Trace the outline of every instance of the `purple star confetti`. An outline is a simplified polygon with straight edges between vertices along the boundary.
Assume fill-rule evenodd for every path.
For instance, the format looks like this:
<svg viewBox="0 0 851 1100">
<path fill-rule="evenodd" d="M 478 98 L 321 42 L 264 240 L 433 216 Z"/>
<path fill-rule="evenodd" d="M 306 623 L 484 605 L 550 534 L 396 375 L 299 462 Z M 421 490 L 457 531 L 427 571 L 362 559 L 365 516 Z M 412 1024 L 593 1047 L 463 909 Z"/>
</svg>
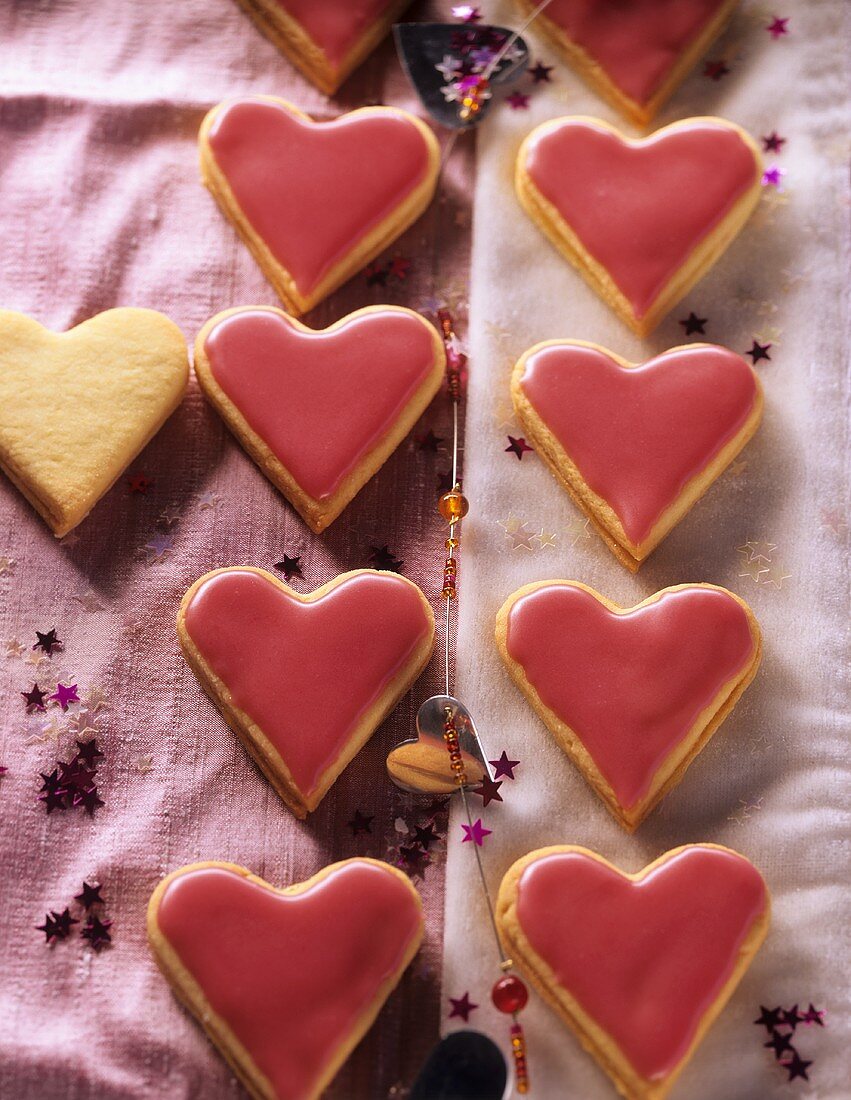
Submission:
<svg viewBox="0 0 851 1100">
<path fill-rule="evenodd" d="M 772 133 L 761 138 L 764 152 L 773 152 L 778 153 L 782 152 L 782 148 L 786 143 L 787 139 L 779 136 L 776 131 L 772 131 Z"/>
<path fill-rule="evenodd" d="M 808 1070 L 814 1061 L 803 1059 L 795 1045 L 800 1035 L 797 1029 L 799 1024 L 808 1024 L 815 1022 L 823 1027 L 824 1012 L 818 1009 L 810 1002 L 806 1013 L 801 1013 L 797 1003 L 787 1010 L 781 1007 L 771 1008 L 760 1005 L 760 1016 L 752 1022 L 757 1026 L 765 1027 L 769 1036 L 768 1041 L 762 1044 L 765 1048 L 773 1051 L 777 1064 L 788 1072 L 788 1082 L 797 1079 L 809 1081 Z"/>
<path fill-rule="evenodd" d="M 762 360 L 771 361 L 770 350 L 773 345 L 770 342 L 763 345 L 754 339 L 750 350 L 746 351 L 745 354 L 751 357 L 753 365 Z"/>
<path fill-rule="evenodd" d="M 301 565 L 301 555 L 290 556 L 285 553 L 283 559 L 275 564 L 274 568 L 284 574 L 286 580 L 288 581 L 296 577 L 303 579 L 303 573 Z"/>
<path fill-rule="evenodd" d="M 25 708 L 27 713 L 42 712 L 46 711 L 45 703 L 46 693 L 39 687 L 37 683 L 33 683 L 32 689 L 28 692 L 20 692 L 25 701 Z"/>
<path fill-rule="evenodd" d="M 377 569 L 382 570 L 386 570 L 401 573 L 405 562 L 396 558 L 390 550 L 388 546 L 385 544 L 381 546 L 370 545 L 370 550 L 369 563 Z"/>
<path fill-rule="evenodd" d="M 489 775 L 485 775 L 480 786 L 473 789 L 471 793 L 483 798 L 483 808 L 487 807 L 492 801 L 503 802 L 503 797 L 499 794 L 499 790 L 502 785 L 502 780 L 496 781 L 492 780 Z"/>
<path fill-rule="evenodd" d="M 789 34 L 788 25 L 790 21 L 790 17 L 781 18 L 774 15 L 771 23 L 765 29 L 771 36 L 774 41 Z"/>
<path fill-rule="evenodd" d="M 78 688 L 77 684 L 66 685 L 58 682 L 55 692 L 49 696 L 50 701 L 56 702 L 61 708 L 65 713 L 71 703 L 79 702 Z"/>
<path fill-rule="evenodd" d="M 82 744 L 78 742 L 79 750 L 70 761 L 57 761 L 57 766 L 49 773 L 39 773 L 42 780 L 38 801 L 44 804 L 48 815 L 55 809 L 66 810 L 73 807 L 81 807 L 91 814 L 103 804 L 95 780 L 98 757 L 102 756 L 97 747 L 97 742 L 93 739 Z"/>
<path fill-rule="evenodd" d="M 548 66 L 540 61 L 533 66 L 529 68 L 528 72 L 530 76 L 535 84 L 552 82 L 549 74 L 553 71 L 554 66 Z"/>
<path fill-rule="evenodd" d="M 514 110 L 524 110 L 528 109 L 530 98 L 528 94 L 523 93 L 518 90 L 516 90 L 506 97 L 506 103 Z"/>
<path fill-rule="evenodd" d="M 522 460 L 523 454 L 534 451 L 526 442 L 525 438 L 521 437 L 514 437 L 508 434 L 509 446 L 504 449 L 505 453 L 512 453 L 520 460 Z"/>
<path fill-rule="evenodd" d="M 37 641 L 32 647 L 33 650 L 41 650 L 50 657 L 55 650 L 63 648 L 63 642 L 58 638 L 56 629 L 54 628 L 47 632 L 36 631 Z"/>
<path fill-rule="evenodd" d="M 451 1009 L 449 1013 L 449 1018 L 458 1018 L 467 1023 L 471 1013 L 480 1006 L 469 999 L 469 992 L 465 992 L 460 998 L 449 998 Z"/>
<path fill-rule="evenodd" d="M 415 842 L 419 844 L 424 850 L 429 851 L 432 844 L 437 842 L 439 838 L 434 822 L 432 821 L 424 826 L 415 826 L 414 831 Z"/>
<path fill-rule="evenodd" d="M 113 922 L 109 920 L 103 920 L 96 916 L 89 916 L 80 933 L 82 937 L 88 941 L 95 952 L 99 952 L 102 948 L 111 943 L 111 937 L 109 930 Z"/>
<path fill-rule="evenodd" d="M 126 479 L 129 493 L 134 494 L 146 495 L 153 488 L 155 481 L 142 472 L 133 474 Z"/>
<path fill-rule="evenodd" d="M 103 904 L 103 899 L 100 892 L 102 888 L 99 884 L 90 884 L 84 880 L 81 892 L 75 896 L 75 900 L 81 904 L 87 910 L 98 904 Z"/>
<path fill-rule="evenodd" d="M 372 834 L 372 822 L 374 819 L 374 815 L 367 815 L 358 810 L 356 810 L 352 819 L 347 823 L 352 832 L 353 837 L 362 834 Z"/>
<path fill-rule="evenodd" d="M 489 763 L 494 767 L 494 779 L 506 778 L 511 780 L 515 780 L 514 770 L 521 762 L 509 759 L 504 749 L 498 760 L 490 760 Z"/>
<path fill-rule="evenodd" d="M 37 930 L 44 932 L 46 943 L 51 944 L 68 938 L 70 934 L 72 925 L 80 923 L 72 916 L 67 906 L 61 913 L 54 910 L 47 914 L 43 925 L 35 926 Z"/>
<path fill-rule="evenodd" d="M 765 170 L 762 177 L 762 183 L 763 187 L 772 187 L 779 191 L 783 191 L 782 181 L 786 171 L 775 164 Z"/>
<path fill-rule="evenodd" d="M 481 819 L 477 819 L 472 825 L 462 823 L 461 828 L 465 835 L 461 843 L 472 842 L 478 847 L 483 846 L 485 837 L 492 834 L 492 830 L 484 828 Z"/>
<path fill-rule="evenodd" d="M 715 61 L 707 61 L 703 71 L 703 75 L 717 82 L 730 73 L 730 70 L 723 58 Z"/>
<path fill-rule="evenodd" d="M 705 335 L 705 327 L 708 322 L 708 318 L 698 316 L 692 310 L 687 318 L 683 319 L 678 322 L 684 329 L 684 334 L 687 336 L 695 334 Z"/>
</svg>

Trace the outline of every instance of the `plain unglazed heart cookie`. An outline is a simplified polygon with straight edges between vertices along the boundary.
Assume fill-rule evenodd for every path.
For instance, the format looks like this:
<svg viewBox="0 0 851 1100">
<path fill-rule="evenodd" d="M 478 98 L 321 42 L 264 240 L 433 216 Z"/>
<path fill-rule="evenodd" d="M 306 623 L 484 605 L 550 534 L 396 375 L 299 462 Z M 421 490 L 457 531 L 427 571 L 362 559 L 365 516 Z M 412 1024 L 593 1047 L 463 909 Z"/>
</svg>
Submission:
<svg viewBox="0 0 851 1100">
<path fill-rule="evenodd" d="M 667 852 L 637 875 L 625 874 L 591 851 L 571 845 L 536 850 L 513 864 L 503 879 L 497 901 L 497 925 L 507 952 L 613 1081 L 619 1092 L 630 1100 L 661 1100 L 668 1092 L 736 988 L 768 932 L 771 898 L 762 876 L 746 858 L 724 847 L 699 843 Z"/>
<path fill-rule="evenodd" d="M 695 344 L 674 348 L 644 363 L 632 364 L 597 344 L 555 340 L 539 344 L 524 353 L 514 369 L 511 387 L 514 406 L 528 438 L 576 503 L 583 509 L 618 559 L 633 572 L 691 508 L 746 444 L 760 423 L 763 408 L 762 387 L 752 367 L 740 356 L 720 346 Z"/>
<path fill-rule="evenodd" d="M 362 108 L 328 122 L 316 123 L 287 101 L 266 95 L 229 100 L 213 108 L 203 120 L 199 136 L 202 179 L 239 233 L 290 312 L 299 315 L 309 310 L 373 259 L 418 218 L 432 199 L 439 171 L 439 147 L 431 130 L 416 117 L 391 106 Z"/>
<path fill-rule="evenodd" d="M 178 638 L 187 662 L 218 709 L 291 811 L 300 818 L 315 809 L 329 788 L 426 666 L 433 648 L 434 618 L 428 602 L 415 584 L 394 573 L 363 569 L 345 573 L 305 596 L 261 569 L 235 567 L 212 571 L 196 581 L 184 595 L 177 619 Z"/>
<path fill-rule="evenodd" d="M 648 124 L 709 46 L 722 31 L 736 6 L 737 0 L 631 0 L 615 3 L 610 0 L 553 0 L 537 18 L 535 26 L 546 32 L 566 58 L 591 87 L 635 124 L 643 126 Z M 519 6 L 528 14 L 537 6 L 536 0 L 518 0 Z"/>
<path fill-rule="evenodd" d="M 0 310 L 0 467 L 50 526 L 56 536 L 61 538 L 80 523 L 165 422 L 181 401 L 189 375 L 187 344 L 177 326 L 164 315 L 148 309 L 120 308 L 103 312 L 64 333 L 53 333 L 25 314 Z"/>
<path fill-rule="evenodd" d="M 638 335 L 645 337 L 716 261 L 742 229 L 761 194 L 762 162 L 760 151 L 750 136 L 737 125 L 718 118 L 693 118 L 676 122 L 643 139 L 626 139 L 614 128 L 597 119 L 575 116 L 546 122 L 528 134 L 518 153 L 515 182 L 518 199 L 536 224 L 601 297 Z"/>
<path fill-rule="evenodd" d="M 435 328 L 412 310 L 381 305 L 356 311 L 325 330 L 313 331 L 278 309 L 251 306 L 222 312 L 207 323 L 196 339 L 194 365 L 203 391 L 249 454 L 316 532 L 322 531 L 334 520 L 401 442 L 439 390 L 445 367 L 444 345 Z"/>
<path fill-rule="evenodd" d="M 351 859 L 328 866 L 306 882 L 279 890 L 239 865 L 214 862 L 187 865 L 169 875 L 156 888 L 148 904 L 148 939 L 157 962 L 179 999 L 192 1012 L 253 1097 L 263 1100 L 316 1100 L 370 1027 L 419 947 L 424 929 L 420 896 L 404 874 L 385 863 L 367 859 Z"/>
<path fill-rule="evenodd" d="M 632 832 L 675 784 L 731 711 L 758 669 L 762 648 L 759 627 L 746 602 L 725 589 L 706 584 L 682 585 L 661 590 L 633 608 L 623 609 L 577 581 L 557 580 L 532 583 L 511 594 L 497 615 L 496 642 L 510 675 L 558 742 L 624 828 Z"/>
<path fill-rule="evenodd" d="M 328 95 L 333 94 L 349 75 L 372 51 L 389 31 L 392 24 L 409 4 L 411 0 L 236 0 L 264 33 L 308 79 Z"/>
</svg>

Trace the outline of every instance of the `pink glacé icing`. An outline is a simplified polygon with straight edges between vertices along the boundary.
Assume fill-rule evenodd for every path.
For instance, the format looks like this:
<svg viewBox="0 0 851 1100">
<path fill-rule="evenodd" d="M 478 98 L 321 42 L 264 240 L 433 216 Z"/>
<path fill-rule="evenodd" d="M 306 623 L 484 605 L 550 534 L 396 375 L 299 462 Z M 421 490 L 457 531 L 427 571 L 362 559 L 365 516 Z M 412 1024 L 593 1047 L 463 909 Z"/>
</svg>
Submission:
<svg viewBox="0 0 851 1100">
<path fill-rule="evenodd" d="M 733 597 L 720 590 L 693 587 L 664 592 L 651 603 L 625 613 L 611 611 L 588 591 L 568 583 L 550 583 L 518 598 L 508 616 L 507 646 L 510 657 L 521 666 L 543 703 L 579 737 L 621 805 L 630 809 L 648 794 L 655 773 L 721 692 L 744 673 L 754 657 L 754 642 L 745 610 Z"/>
<path fill-rule="evenodd" d="M 556 209 L 590 255 L 606 269 L 639 318 L 644 316 L 663 289 L 704 238 L 715 228 L 757 181 L 758 165 L 753 152 L 734 128 L 717 123 L 692 121 L 639 141 L 629 142 L 604 127 L 568 118 L 541 131 L 528 146 L 525 165 L 535 187 Z"/>
<path fill-rule="evenodd" d="M 364 573 L 347 578 L 321 597 L 305 604 L 278 587 L 271 578 L 235 568 L 210 577 L 196 590 L 185 611 L 185 627 L 205 663 L 226 686 L 232 705 L 247 714 L 278 751 L 303 796 L 313 792 L 323 772 L 337 759 L 364 713 L 381 695 L 430 632 L 430 622 L 418 591 L 398 576 Z"/>
<path fill-rule="evenodd" d="M 341 63 L 352 48 L 394 4 L 396 0 L 275 0 L 281 8 L 300 23 L 309 36 L 323 52 L 331 63 L 337 65 Z"/>
<path fill-rule="evenodd" d="M 535 952 L 552 968 L 559 983 L 577 1000 L 583 1011 L 608 1033 L 640 1076 L 650 1081 L 666 1077 L 685 1056 L 701 1020 L 735 969 L 744 940 L 768 906 L 764 881 L 750 862 L 735 853 L 694 845 L 666 860 L 639 881 L 633 881 L 582 852 L 545 855 L 526 867 L 518 883 L 517 910 L 520 926 Z"/>
<path fill-rule="evenodd" d="M 636 545 L 645 540 L 666 508 L 673 504 L 691 479 L 702 472 L 744 426 L 754 409 L 758 389 L 752 370 L 740 355 L 719 346 L 698 346 L 670 351 L 635 368 L 625 368 L 600 350 L 568 343 L 544 347 L 527 358 L 521 384 L 522 391 L 576 466 L 590 489 L 612 506 L 630 540 Z"/>
<path fill-rule="evenodd" d="M 543 17 L 560 28 L 595 61 L 599 63 L 614 84 L 630 98 L 639 103 L 646 103 L 665 81 L 687 47 L 697 38 L 723 5 L 726 0 L 552 0 Z"/>
<path fill-rule="evenodd" d="M 297 115 L 278 103 L 250 97 L 227 102 L 218 111 L 208 136 L 211 152 L 247 221 L 266 244 L 279 264 L 290 273 L 301 293 L 308 293 L 378 225 L 385 221 L 426 178 L 430 155 L 424 137 L 413 121 L 392 110 L 357 113 L 319 124 Z"/>
<path fill-rule="evenodd" d="M 383 983 L 394 976 L 422 925 L 421 912 L 410 890 L 392 874 L 362 861 L 351 861 L 298 895 L 280 895 L 225 868 L 199 868 L 178 876 L 166 888 L 157 911 L 158 928 L 201 988 L 213 1012 L 224 1020 L 271 1083 L 277 1100 L 298 1100 L 312 1093 L 322 1072 L 360 1018 L 371 1007 Z"/>
<path fill-rule="evenodd" d="M 435 350 L 433 333 L 420 319 L 408 313 L 389 309 L 347 318 L 340 326 L 320 332 L 304 331 L 274 310 L 252 309 L 232 314 L 214 327 L 206 337 L 205 349 L 213 376 L 250 425 L 266 443 L 307 494 L 318 500 L 329 497 L 364 456 L 385 437 L 434 366 Z"/>
</svg>

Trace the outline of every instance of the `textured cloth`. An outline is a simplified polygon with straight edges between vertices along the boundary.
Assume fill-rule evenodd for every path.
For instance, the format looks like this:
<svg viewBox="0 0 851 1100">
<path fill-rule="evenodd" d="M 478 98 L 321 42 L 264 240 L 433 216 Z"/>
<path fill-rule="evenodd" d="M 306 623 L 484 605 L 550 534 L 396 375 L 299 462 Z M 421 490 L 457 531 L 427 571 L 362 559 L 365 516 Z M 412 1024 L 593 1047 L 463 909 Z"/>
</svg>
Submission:
<svg viewBox="0 0 851 1100">
<path fill-rule="evenodd" d="M 774 895 L 773 929 L 754 964 L 671 1095 L 692 1100 L 759 1100 L 786 1095 L 803 1083 L 788 1084 L 755 1021 L 759 1007 L 813 1002 L 827 1011 L 827 1028 L 799 1027 L 796 1042 L 803 1059 L 814 1059 L 807 1096 L 836 1100 L 848 1096 L 848 834 L 848 410 L 847 315 L 842 283 L 848 269 L 846 164 L 847 156 L 847 4 L 793 0 L 775 11 L 790 20 L 788 36 L 774 41 L 765 30 L 775 9 L 745 3 L 709 59 L 725 58 L 732 71 L 716 84 L 697 67 L 663 112 L 659 125 L 690 115 L 719 114 L 762 136 L 776 130 L 789 144 L 765 160 L 786 170 L 781 195 L 767 187 L 762 206 L 726 255 L 646 341 L 634 338 L 546 241 L 518 205 L 511 183 L 518 144 L 535 124 L 566 114 L 594 115 L 618 123 L 616 116 L 530 31 L 533 54 L 556 66 L 551 84 L 535 91 L 528 111 L 497 108 L 479 136 L 471 288 L 471 365 L 464 489 L 471 502 L 461 551 L 458 689 L 495 759 L 503 748 L 522 765 L 481 816 L 490 829 L 482 851 L 493 892 L 512 861 L 543 844 L 576 843 L 592 848 L 627 871 L 636 871 L 670 847 L 697 840 L 726 844 L 744 853 L 763 871 Z M 764 630 L 764 664 L 739 705 L 679 784 L 631 838 L 620 829 L 511 682 L 492 641 L 495 614 L 506 597 L 523 584 L 550 578 L 577 579 L 628 607 L 668 584 L 705 581 L 725 585 L 749 601 Z M 767 394 L 764 423 L 734 466 L 633 577 L 621 567 L 535 456 L 505 454 L 506 434 L 523 435 L 510 413 L 508 378 L 516 356 L 536 342 L 559 337 L 596 341 L 635 361 L 684 341 L 680 323 L 691 311 L 709 319 L 705 337 L 744 353 L 755 339 L 772 344 L 770 361 L 757 365 Z M 454 816 L 448 856 L 444 995 L 458 998 L 465 989 L 480 1006 L 470 1020 L 506 1047 L 507 1025 L 489 1005 L 488 992 L 498 970 L 469 850 Z M 614 1094 L 610 1082 L 536 995 L 525 1015 L 533 1096 L 604 1100 Z M 746 574 L 741 547 L 751 539 L 777 544 L 759 584 Z M 513 3 L 488 4 L 487 17 L 497 22 L 514 19 Z M 512 545 L 541 531 L 558 535 L 554 547 Z"/>
<path fill-rule="evenodd" d="M 449 426 L 448 402 L 441 395 L 409 438 L 326 534 L 316 538 L 253 464 L 203 400 L 194 379 L 180 408 L 129 470 L 155 480 L 147 494 L 131 494 L 123 478 L 76 532 L 59 544 L 5 477 L 0 484 L 0 641 L 20 639 L 24 651 L 0 660 L 0 763 L 10 771 L 0 782 L 0 962 L 0 1096 L 14 1098 L 222 1097 L 241 1093 L 228 1068 L 171 993 L 146 949 L 144 916 L 149 894 L 161 875 L 192 860 L 221 858 L 242 864 L 279 886 L 302 880 L 332 861 L 360 854 L 384 859 L 405 837 L 393 823 L 419 824 L 424 815 L 386 780 L 384 758 L 392 745 L 409 736 L 417 704 L 438 687 L 439 661 L 434 663 L 304 824 L 294 820 L 231 734 L 180 656 L 173 620 L 183 591 L 207 569 L 236 563 L 272 568 L 285 555 L 300 555 L 305 578 L 291 583 L 306 592 L 342 571 L 370 564 L 371 548 L 387 545 L 438 605 L 443 529 L 435 511 L 436 481 L 449 459 L 414 442 L 430 428 L 445 439 Z M 205 111 L 224 96 L 245 92 L 281 94 L 321 117 L 379 100 L 414 106 L 391 45 L 385 42 L 330 103 L 298 75 L 231 0 L 9 0 L 0 11 L 0 302 L 60 331 L 114 305 L 150 307 L 170 315 L 190 341 L 212 313 L 241 304 L 278 304 L 258 267 L 198 180 L 196 134 Z M 383 1097 L 400 1081 L 409 1081 L 437 1036 L 439 967 L 443 918 L 442 857 L 439 848 L 419 885 L 426 905 L 427 940 L 391 1002 L 328 1093 L 346 1099 Z M 468 252 L 465 200 L 473 161 L 460 150 L 444 195 L 388 253 L 414 259 L 413 274 L 382 289 L 359 275 L 306 319 L 318 328 L 361 306 L 387 301 L 427 308 L 434 289 L 432 258 L 439 255 L 457 294 Z M 105 805 L 90 817 L 80 809 L 44 813 L 37 776 L 74 752 L 74 731 L 94 728 L 104 754 L 97 778 Z M 84 880 L 102 883 L 114 944 L 95 958 L 75 927 L 69 940 L 48 948 L 37 929 L 47 911 L 71 905 Z M 19 692 L 61 681 L 104 694 L 107 702 L 27 717 Z M 37 631 L 56 626 L 65 649 L 37 668 L 26 662 Z M 356 810 L 375 816 L 371 833 L 354 836 L 347 824 Z"/>
</svg>

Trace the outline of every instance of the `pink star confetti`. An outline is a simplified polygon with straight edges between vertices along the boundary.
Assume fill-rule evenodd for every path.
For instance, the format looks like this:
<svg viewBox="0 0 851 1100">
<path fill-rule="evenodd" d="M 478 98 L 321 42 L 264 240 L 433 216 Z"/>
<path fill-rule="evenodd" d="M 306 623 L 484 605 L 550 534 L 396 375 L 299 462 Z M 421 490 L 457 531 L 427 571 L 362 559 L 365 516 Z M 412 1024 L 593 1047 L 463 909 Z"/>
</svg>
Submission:
<svg viewBox="0 0 851 1100">
<path fill-rule="evenodd" d="M 78 688 L 77 684 L 65 685 L 58 682 L 55 692 L 48 698 L 52 701 L 57 702 L 63 712 L 67 711 L 70 704 L 75 702 L 79 702 Z"/>
<path fill-rule="evenodd" d="M 774 40 L 789 34 L 788 25 L 790 21 L 790 17 L 781 18 L 774 16 L 771 23 L 765 28 Z"/>
<path fill-rule="evenodd" d="M 462 824 L 462 829 L 465 834 L 461 843 L 472 842 L 479 847 L 483 846 L 484 839 L 487 835 L 491 835 L 492 831 L 484 828 L 481 819 L 477 819 L 472 825 Z"/>
<path fill-rule="evenodd" d="M 506 97 L 506 101 L 513 110 L 524 110 L 528 108 L 530 96 L 519 91 L 514 91 L 512 94 Z"/>
<path fill-rule="evenodd" d="M 482 16 L 479 8 L 471 5 L 456 5 L 451 8 L 452 17 L 468 24 L 475 24 L 481 20 Z"/>
<path fill-rule="evenodd" d="M 409 259 L 399 256 L 393 258 L 388 267 L 388 275 L 393 278 L 403 281 L 408 277 L 413 263 Z"/>
<path fill-rule="evenodd" d="M 779 191 L 783 191 L 782 182 L 785 170 L 775 164 L 764 171 L 761 182 L 763 187 L 774 187 Z"/>
<path fill-rule="evenodd" d="M 480 1006 L 470 1001 L 469 993 L 465 992 L 461 998 L 449 998 L 452 1007 L 449 1013 L 449 1018 L 459 1018 L 467 1022 L 471 1013 Z"/>
</svg>

